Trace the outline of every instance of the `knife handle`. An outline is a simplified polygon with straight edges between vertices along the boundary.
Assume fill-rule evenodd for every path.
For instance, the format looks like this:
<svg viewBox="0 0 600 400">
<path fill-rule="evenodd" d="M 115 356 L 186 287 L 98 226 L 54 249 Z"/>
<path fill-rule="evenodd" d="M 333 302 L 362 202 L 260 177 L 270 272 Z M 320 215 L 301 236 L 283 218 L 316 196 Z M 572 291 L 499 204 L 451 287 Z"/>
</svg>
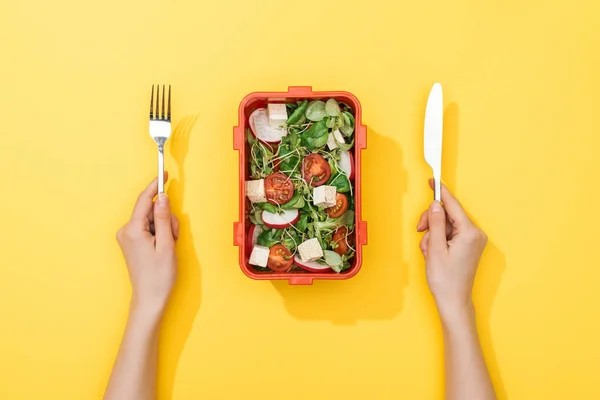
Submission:
<svg viewBox="0 0 600 400">
<path fill-rule="evenodd" d="M 434 200 L 442 202 L 441 201 L 441 177 L 437 176 L 439 177 L 434 177 Z"/>
</svg>

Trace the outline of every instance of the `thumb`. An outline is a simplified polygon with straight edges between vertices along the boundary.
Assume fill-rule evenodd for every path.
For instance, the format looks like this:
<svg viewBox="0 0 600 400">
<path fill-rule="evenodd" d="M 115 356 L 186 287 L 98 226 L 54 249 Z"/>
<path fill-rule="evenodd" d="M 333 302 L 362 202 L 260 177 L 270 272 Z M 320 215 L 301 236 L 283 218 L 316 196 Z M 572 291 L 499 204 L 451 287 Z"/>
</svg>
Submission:
<svg viewBox="0 0 600 400">
<path fill-rule="evenodd" d="M 429 212 L 429 226 L 430 236 L 428 248 L 428 255 L 434 255 L 439 254 L 442 252 L 446 252 L 448 248 L 446 233 L 446 218 L 444 209 L 439 201 L 435 201 L 430 205 Z"/>
<path fill-rule="evenodd" d="M 156 249 L 158 252 L 171 250 L 174 246 L 174 241 L 172 232 L 170 204 L 167 195 L 163 193 L 158 195 L 157 200 L 154 205 L 154 221 L 156 245 Z"/>
</svg>

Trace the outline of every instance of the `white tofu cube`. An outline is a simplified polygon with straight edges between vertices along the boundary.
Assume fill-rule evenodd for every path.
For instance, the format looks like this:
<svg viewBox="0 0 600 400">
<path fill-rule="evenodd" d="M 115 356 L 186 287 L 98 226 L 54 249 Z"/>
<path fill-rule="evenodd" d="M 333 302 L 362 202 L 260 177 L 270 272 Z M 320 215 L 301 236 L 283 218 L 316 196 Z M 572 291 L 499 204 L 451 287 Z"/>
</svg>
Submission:
<svg viewBox="0 0 600 400">
<path fill-rule="evenodd" d="M 274 128 L 281 128 L 279 127 L 284 126 L 288 118 L 287 115 L 286 104 L 268 104 L 268 115 L 269 125 Z"/>
<path fill-rule="evenodd" d="M 329 186 L 324 185 L 313 188 L 313 202 L 315 206 L 322 207 L 332 207 L 336 205 L 336 191 L 337 191 L 335 186 Z"/>
<path fill-rule="evenodd" d="M 338 147 L 336 141 L 340 143 L 345 143 L 344 137 L 343 136 L 339 130 L 334 130 L 336 131 L 331 132 L 328 137 L 327 144 L 329 150 L 333 150 Z"/>
<path fill-rule="evenodd" d="M 257 245 L 255 245 L 252 251 L 250 256 L 249 263 L 252 265 L 263 267 L 267 267 L 267 264 L 269 256 L 270 250 L 268 247 Z"/>
<path fill-rule="evenodd" d="M 301 244 L 297 247 L 301 260 L 305 262 L 313 261 L 323 257 L 323 251 L 319 242 L 317 238 L 313 238 L 306 241 Z"/>
<path fill-rule="evenodd" d="M 266 196 L 265 190 L 264 179 L 259 179 L 261 180 L 256 180 L 246 181 L 246 194 L 249 199 L 252 203 L 259 203 L 267 201 Z"/>
</svg>

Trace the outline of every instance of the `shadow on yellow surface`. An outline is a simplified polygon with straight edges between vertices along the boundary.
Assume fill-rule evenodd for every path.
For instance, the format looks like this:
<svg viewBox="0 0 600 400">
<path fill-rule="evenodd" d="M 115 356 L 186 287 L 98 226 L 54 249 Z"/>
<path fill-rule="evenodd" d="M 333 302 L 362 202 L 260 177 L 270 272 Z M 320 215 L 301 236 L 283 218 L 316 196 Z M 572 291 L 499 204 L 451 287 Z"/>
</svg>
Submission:
<svg viewBox="0 0 600 400">
<path fill-rule="evenodd" d="M 448 105 L 444 113 L 443 132 L 443 162 L 442 179 L 447 186 L 453 190 L 456 186 L 456 180 L 458 164 L 459 138 L 459 108 L 457 104 L 453 102 Z"/>
<path fill-rule="evenodd" d="M 477 274 L 473 296 L 478 318 L 477 324 L 481 342 L 485 357 L 498 399 L 506 399 L 507 395 L 500 372 L 499 365 L 493 343 L 491 332 L 490 320 L 493 303 L 496 297 L 502 276 L 506 267 L 505 258 L 504 254 L 490 241 L 482 257 Z"/>
<path fill-rule="evenodd" d="M 286 308 L 293 317 L 303 320 L 328 320 L 338 325 L 349 325 L 356 324 L 358 320 L 391 320 L 402 310 L 404 301 L 404 289 L 408 283 L 408 270 L 403 255 L 403 243 L 401 224 L 403 208 L 402 198 L 407 188 L 407 174 L 403 167 L 402 152 L 397 142 L 368 129 L 368 148 L 363 153 L 362 183 L 363 218 L 368 222 L 368 245 L 363 248 L 363 263 L 360 272 L 354 277 L 346 281 L 316 281 L 311 287 L 292 287 L 285 281 L 272 282 L 283 298 Z"/>
<path fill-rule="evenodd" d="M 185 193 L 186 181 L 184 164 L 189 148 L 189 137 L 198 115 L 186 117 L 177 125 L 170 141 L 170 151 L 177 164 L 177 179 L 171 180 L 167 190 L 174 214 L 179 217 L 180 225 L 180 235 L 177 246 L 178 266 L 178 278 L 161 328 L 160 339 L 158 397 L 162 399 L 171 399 L 172 395 L 177 367 L 179 359 L 192 328 L 194 320 L 201 303 L 201 278 L 199 261 L 194 244 L 189 215 L 183 211 L 183 201 Z"/>
<path fill-rule="evenodd" d="M 490 239 L 480 263 L 473 291 L 473 297 L 477 312 L 477 322 L 480 338 L 486 361 L 498 399 L 503 399 L 507 398 L 491 336 L 490 320 L 492 307 L 506 266 L 504 254 L 494 245 Z M 453 192 L 457 186 L 457 177 L 460 127 L 459 108 L 457 103 L 452 102 L 447 107 L 444 113 L 443 146 L 443 168 L 442 179 L 448 188 Z M 472 220 L 485 231 L 485 227 L 480 225 L 473 216 L 469 215 Z"/>
</svg>

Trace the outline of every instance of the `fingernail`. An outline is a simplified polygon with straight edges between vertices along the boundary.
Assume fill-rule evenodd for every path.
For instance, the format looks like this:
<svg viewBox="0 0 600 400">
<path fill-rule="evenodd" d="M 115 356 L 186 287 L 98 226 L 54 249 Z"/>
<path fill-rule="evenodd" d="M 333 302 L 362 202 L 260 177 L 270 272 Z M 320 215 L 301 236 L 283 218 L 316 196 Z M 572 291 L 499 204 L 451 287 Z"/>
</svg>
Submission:
<svg viewBox="0 0 600 400">
<path fill-rule="evenodd" d="M 168 198 L 166 194 L 162 193 L 161 192 L 158 196 L 158 197 L 156 202 L 158 207 L 167 207 L 168 205 Z"/>
<path fill-rule="evenodd" d="M 418 232 L 421 226 L 421 221 L 419 221 L 416 228 L 417 230 Z"/>
<path fill-rule="evenodd" d="M 434 213 L 442 211 L 442 207 L 439 201 L 434 201 L 431 205 L 431 212 Z"/>
</svg>

